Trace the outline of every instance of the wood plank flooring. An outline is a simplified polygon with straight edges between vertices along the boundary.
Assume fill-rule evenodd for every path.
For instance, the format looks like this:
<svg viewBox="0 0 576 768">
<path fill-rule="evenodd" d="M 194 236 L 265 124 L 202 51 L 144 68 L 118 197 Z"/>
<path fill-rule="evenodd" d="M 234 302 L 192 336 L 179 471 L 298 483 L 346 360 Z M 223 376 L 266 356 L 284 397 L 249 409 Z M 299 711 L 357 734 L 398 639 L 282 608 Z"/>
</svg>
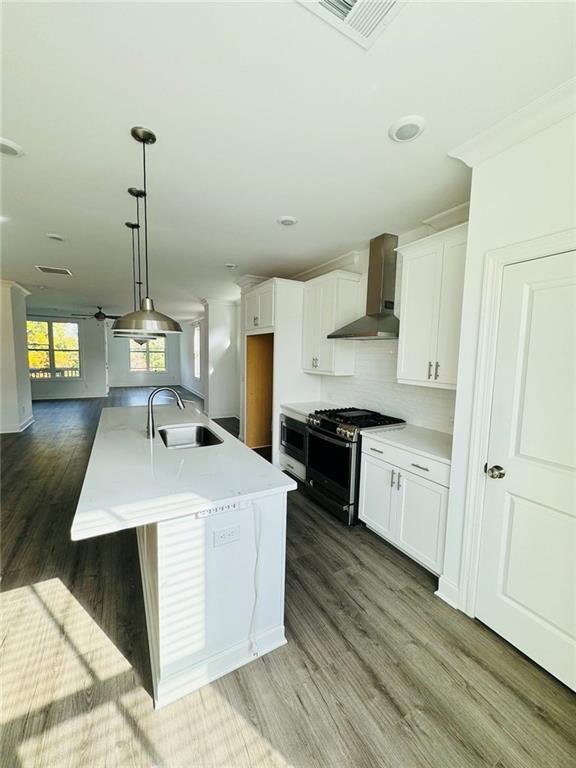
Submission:
<svg viewBox="0 0 576 768">
<path fill-rule="evenodd" d="M 84 542 L 70 542 L 69 530 L 102 405 L 144 404 L 147 390 L 114 390 L 107 400 L 35 402 L 35 423 L 27 432 L 2 438 L 2 612 L 1 616 L 2 734 L 0 764 L 4 768 L 160 768 L 243 768 L 277 766 L 303 768 L 572 768 L 576 765 L 576 696 L 482 625 L 449 608 L 433 595 L 435 581 L 428 573 L 363 528 L 346 529 L 298 492 L 289 496 L 286 614 L 288 645 L 161 711 L 152 710 L 144 612 L 134 532 L 129 531 Z"/>
</svg>

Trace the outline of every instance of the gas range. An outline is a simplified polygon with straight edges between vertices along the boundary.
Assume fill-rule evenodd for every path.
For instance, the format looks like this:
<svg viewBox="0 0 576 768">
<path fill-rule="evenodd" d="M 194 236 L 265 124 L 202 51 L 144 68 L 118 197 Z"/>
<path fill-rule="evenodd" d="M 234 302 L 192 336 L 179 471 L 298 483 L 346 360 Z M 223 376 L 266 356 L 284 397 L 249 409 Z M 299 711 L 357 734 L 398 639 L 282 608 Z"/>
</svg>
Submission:
<svg viewBox="0 0 576 768">
<path fill-rule="evenodd" d="M 348 442 L 356 442 L 362 429 L 377 427 L 384 427 L 405 424 L 404 420 L 364 409 L 351 408 L 317 410 L 307 415 L 307 422 L 310 426 L 318 428 L 328 433 L 334 434 Z"/>
</svg>

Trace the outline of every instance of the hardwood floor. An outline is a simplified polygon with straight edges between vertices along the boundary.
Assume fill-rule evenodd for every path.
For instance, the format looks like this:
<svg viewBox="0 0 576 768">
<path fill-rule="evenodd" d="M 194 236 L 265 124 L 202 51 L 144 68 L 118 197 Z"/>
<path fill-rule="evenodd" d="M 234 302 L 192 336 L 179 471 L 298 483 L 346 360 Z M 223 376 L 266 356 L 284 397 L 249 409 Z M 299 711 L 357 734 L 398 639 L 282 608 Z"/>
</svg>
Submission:
<svg viewBox="0 0 576 768">
<path fill-rule="evenodd" d="M 275 766 L 349 768 L 574 768 L 576 764 L 576 696 L 482 625 L 449 608 L 433 595 L 435 581 L 428 573 L 363 528 L 346 529 L 298 492 L 290 493 L 286 598 L 287 645 L 160 711 L 152 710 L 146 636 L 135 536 L 131 531 L 76 543 L 69 541 L 69 530 L 102 405 L 146 402 L 147 391 L 115 391 L 105 400 L 35 402 L 35 423 L 26 433 L 2 437 L 2 735 L 1 768 L 127 767 L 140 768 L 230 768 Z"/>
</svg>

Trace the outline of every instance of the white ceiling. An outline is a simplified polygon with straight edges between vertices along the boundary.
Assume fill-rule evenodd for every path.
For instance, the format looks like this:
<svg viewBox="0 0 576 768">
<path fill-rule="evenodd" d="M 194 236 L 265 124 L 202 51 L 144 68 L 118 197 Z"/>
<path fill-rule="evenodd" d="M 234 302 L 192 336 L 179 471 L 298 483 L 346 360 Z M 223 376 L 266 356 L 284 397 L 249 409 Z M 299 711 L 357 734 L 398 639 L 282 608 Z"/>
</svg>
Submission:
<svg viewBox="0 0 576 768">
<path fill-rule="evenodd" d="M 237 262 L 238 273 L 287 276 L 360 246 L 381 231 L 401 232 L 418 225 L 422 219 L 469 199 L 469 171 L 447 155 L 447 151 L 574 75 L 574 3 L 497 2 L 409 3 L 367 52 L 291 0 L 286 2 L 100 3 L 9 3 L 3 8 L 4 110 L 2 134 L 24 146 L 25 157 L 4 159 L 2 215 L 3 277 L 47 289 L 32 291 L 35 306 L 103 306 L 112 313 L 131 309 L 129 233 L 123 222 L 134 218 L 133 200 L 126 193 L 127 186 L 141 185 L 140 146 L 129 137 L 130 126 L 143 124 L 157 132 L 158 142 L 149 150 L 151 292 L 159 309 L 184 319 L 199 310 L 199 297 L 234 298 L 238 291 L 223 263 Z M 389 123 L 410 112 L 424 115 L 429 129 L 414 143 L 399 146 L 387 138 Z M 71 267 L 73 279 L 39 274 L 33 264 Z M 298 217 L 297 227 L 281 228 L 275 220 L 284 213 Z M 46 240 L 46 231 L 64 234 L 64 244 Z"/>
</svg>

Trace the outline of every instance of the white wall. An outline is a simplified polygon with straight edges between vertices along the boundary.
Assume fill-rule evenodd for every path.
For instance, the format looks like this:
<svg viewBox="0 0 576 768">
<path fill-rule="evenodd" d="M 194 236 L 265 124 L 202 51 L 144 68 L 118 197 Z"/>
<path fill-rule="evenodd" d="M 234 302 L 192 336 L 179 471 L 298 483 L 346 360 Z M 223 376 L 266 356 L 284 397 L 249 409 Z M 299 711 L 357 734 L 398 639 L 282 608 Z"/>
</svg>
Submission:
<svg viewBox="0 0 576 768">
<path fill-rule="evenodd" d="M 553 234 L 576 226 L 576 188 L 574 175 L 576 166 L 576 120 L 573 116 L 564 119 L 475 166 L 473 172 L 459 364 L 450 495 L 444 573 L 440 581 L 441 592 L 458 604 L 463 605 L 463 586 L 461 568 L 462 540 L 467 480 L 471 421 L 474 399 L 479 322 L 485 254 L 496 248 Z M 482 466 L 470 469 L 481 473 Z"/>
<path fill-rule="evenodd" d="M 35 320 L 47 319 L 77 322 L 79 326 L 80 364 L 80 378 L 51 380 L 47 379 L 31 380 L 32 400 L 106 397 L 108 393 L 106 382 L 106 325 L 92 318 L 80 318 L 46 312 L 35 308 L 33 312 Z"/>
<path fill-rule="evenodd" d="M 110 327 L 107 328 L 108 342 L 109 386 L 116 387 L 176 385 L 180 384 L 180 334 L 170 334 L 166 336 L 166 361 L 167 371 L 163 373 L 135 372 L 130 371 L 129 350 L 129 341 L 125 339 L 114 338 Z"/>
<path fill-rule="evenodd" d="M 205 304 L 205 318 L 204 341 L 208 353 L 202 358 L 205 362 L 203 391 L 206 411 L 211 418 L 239 417 L 239 391 L 238 387 L 239 371 L 237 349 L 238 315 L 237 302 L 226 302 L 207 300 Z"/>
<path fill-rule="evenodd" d="M 0 433 L 20 432 L 33 422 L 30 384 L 27 358 L 26 325 L 26 296 L 28 292 L 17 284 L 9 281 L 0 281 Z"/>
<path fill-rule="evenodd" d="M 202 374 L 205 362 L 202 351 L 202 339 L 205 332 L 204 327 L 205 326 L 204 319 L 200 319 L 187 323 L 182 323 L 183 333 L 180 339 L 180 359 L 181 381 L 182 386 L 201 397 L 204 397 L 204 384 Z M 196 327 L 200 327 L 200 367 L 201 375 L 197 379 L 194 374 L 194 331 Z"/>
</svg>

